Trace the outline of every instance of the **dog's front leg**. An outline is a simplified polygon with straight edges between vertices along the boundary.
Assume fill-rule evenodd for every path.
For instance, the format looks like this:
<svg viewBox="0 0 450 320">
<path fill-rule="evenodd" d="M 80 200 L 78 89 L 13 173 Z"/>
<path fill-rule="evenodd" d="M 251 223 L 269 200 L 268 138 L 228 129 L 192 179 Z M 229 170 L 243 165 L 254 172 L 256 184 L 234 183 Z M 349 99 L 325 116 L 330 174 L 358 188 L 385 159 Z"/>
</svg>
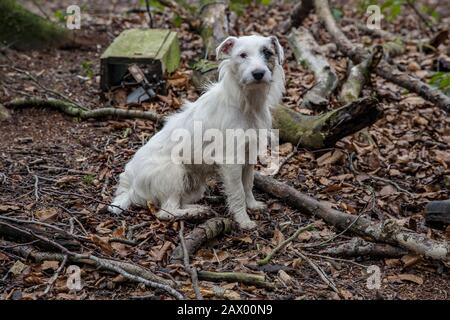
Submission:
<svg viewBox="0 0 450 320">
<path fill-rule="evenodd" d="M 248 164 L 247 164 L 243 166 L 242 171 L 242 181 L 244 189 L 247 208 L 257 210 L 263 210 L 267 208 L 266 204 L 263 202 L 255 200 L 252 189 L 253 189 L 254 177 L 254 165 Z"/>
<path fill-rule="evenodd" d="M 245 229 L 252 229 L 256 227 L 256 223 L 250 220 L 246 210 L 246 198 L 244 188 L 242 181 L 243 172 L 242 165 L 223 165 L 220 170 L 225 192 L 227 199 L 227 205 L 235 220 L 239 224 L 240 228 Z"/>
</svg>

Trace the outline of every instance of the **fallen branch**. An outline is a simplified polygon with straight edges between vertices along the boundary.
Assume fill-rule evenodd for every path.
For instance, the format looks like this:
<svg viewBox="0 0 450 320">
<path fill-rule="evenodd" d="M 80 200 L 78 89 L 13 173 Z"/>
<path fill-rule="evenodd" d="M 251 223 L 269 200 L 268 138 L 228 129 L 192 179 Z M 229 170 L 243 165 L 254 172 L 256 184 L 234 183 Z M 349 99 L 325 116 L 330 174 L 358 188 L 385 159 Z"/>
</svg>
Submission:
<svg viewBox="0 0 450 320">
<path fill-rule="evenodd" d="M 192 230 L 192 232 L 185 237 L 186 243 L 186 249 L 188 256 L 192 256 L 200 247 L 204 243 L 223 234 L 231 231 L 234 226 L 233 221 L 227 218 L 213 218 L 208 220 L 204 223 L 198 226 Z M 184 256 L 183 252 L 183 248 L 181 244 L 175 248 L 172 254 L 171 259 L 172 262 L 178 261 L 182 261 Z"/>
<path fill-rule="evenodd" d="M 283 241 L 279 244 L 268 254 L 267 254 L 265 258 L 257 261 L 257 264 L 261 266 L 266 264 L 269 263 L 272 258 L 277 252 L 281 250 L 298 237 L 300 234 L 313 228 L 315 224 L 313 223 L 303 227 L 299 228 L 292 236 Z"/>
<path fill-rule="evenodd" d="M 325 284 L 329 287 L 341 297 L 342 297 L 342 295 L 340 291 L 335 284 L 332 279 L 330 279 L 324 271 L 308 257 L 306 255 L 299 251 L 297 251 L 297 255 L 308 263 L 316 272 Z"/>
<path fill-rule="evenodd" d="M 44 291 L 43 295 L 45 296 L 52 288 L 58 277 L 65 265 L 68 259 L 68 255 L 64 255 L 64 257 L 62 261 L 61 260 L 60 265 L 53 275 L 50 279 L 46 288 Z"/>
<path fill-rule="evenodd" d="M 349 103 L 355 100 L 359 97 L 363 87 L 370 78 L 370 73 L 375 70 L 383 56 L 383 48 L 380 46 L 375 46 L 372 51 L 368 58 L 363 61 L 357 65 L 351 68 L 348 77 L 346 81 L 342 86 L 340 94 L 340 101 L 344 103 Z"/>
<path fill-rule="evenodd" d="M 203 271 L 199 271 L 198 274 L 200 280 L 209 281 L 219 282 L 223 281 L 228 282 L 237 282 L 245 284 L 250 285 L 267 288 L 275 288 L 274 284 L 267 282 L 264 275 L 253 274 L 238 272 L 217 272 Z"/>
<path fill-rule="evenodd" d="M 163 122 L 165 118 L 151 111 L 129 110 L 121 109 L 110 107 L 101 108 L 90 110 L 75 105 L 66 101 L 50 99 L 52 100 L 39 99 L 35 98 L 31 99 L 26 99 L 16 99 L 5 104 L 6 107 L 11 108 L 41 107 L 54 109 L 73 117 L 77 117 L 81 119 L 87 119 L 91 118 L 96 119 L 112 116 L 119 118 L 130 119 L 140 118 L 150 120 L 157 122 Z"/>
<path fill-rule="evenodd" d="M 309 31 L 303 27 L 292 30 L 288 37 L 289 44 L 296 58 L 298 64 L 305 66 L 314 72 L 315 79 L 315 83 L 311 89 L 304 95 L 301 106 L 307 108 L 313 109 L 326 107 L 328 105 L 330 96 L 338 85 L 338 78 L 334 69 L 322 55 L 321 55 L 319 46 Z"/>
<path fill-rule="evenodd" d="M 334 256 L 355 257 L 361 257 L 359 256 L 375 258 L 380 257 L 385 257 L 389 258 L 400 257 L 408 253 L 407 250 L 402 249 L 388 244 L 383 244 L 368 242 L 362 239 L 354 237 L 349 241 L 342 244 L 338 246 L 330 248 L 320 251 L 321 254 L 325 254 Z"/>
<path fill-rule="evenodd" d="M 183 233 L 184 233 L 184 221 L 180 221 L 180 228 L 179 232 L 180 242 L 183 252 L 183 257 L 184 265 L 186 270 L 191 276 L 191 280 L 192 284 L 197 300 L 203 300 L 203 297 L 200 291 L 198 283 L 198 277 L 196 268 L 190 265 L 189 260 L 189 256 L 186 245 Z"/>
<path fill-rule="evenodd" d="M 401 227 L 393 220 L 387 220 L 383 222 L 377 223 L 361 216 L 355 223 L 355 217 L 329 207 L 328 205 L 300 192 L 289 186 L 272 178 L 255 173 L 255 186 L 266 193 L 283 200 L 297 209 L 305 213 L 319 217 L 328 223 L 340 229 L 346 229 L 350 223 L 352 225 L 349 230 L 360 235 L 371 238 L 376 241 L 384 242 L 399 246 L 414 253 L 438 260 L 447 261 L 450 255 L 450 249 L 448 243 L 435 241 L 412 231 Z"/>
<path fill-rule="evenodd" d="M 334 146 L 337 141 L 375 123 L 381 117 L 382 112 L 376 99 L 368 97 L 357 100 L 344 106 L 316 116 L 312 116 L 301 114 L 281 105 L 276 108 L 272 111 L 273 119 L 273 128 L 278 129 L 280 140 L 291 143 L 297 146 L 312 149 L 320 149 Z"/>
<path fill-rule="evenodd" d="M 448 112 L 450 111 L 450 97 L 446 96 L 443 92 L 438 89 L 434 88 L 418 79 L 400 71 L 396 68 L 384 61 L 381 61 L 378 67 L 375 71 L 381 77 L 404 88 L 421 96 L 425 99 L 435 104 L 444 110 Z M 352 59 L 355 63 L 359 63 L 367 58 L 368 53 L 364 48 L 355 45 L 345 36 L 336 23 L 333 17 L 327 0 L 314 0 L 316 12 L 334 41 L 337 45 L 340 51 Z"/>
</svg>

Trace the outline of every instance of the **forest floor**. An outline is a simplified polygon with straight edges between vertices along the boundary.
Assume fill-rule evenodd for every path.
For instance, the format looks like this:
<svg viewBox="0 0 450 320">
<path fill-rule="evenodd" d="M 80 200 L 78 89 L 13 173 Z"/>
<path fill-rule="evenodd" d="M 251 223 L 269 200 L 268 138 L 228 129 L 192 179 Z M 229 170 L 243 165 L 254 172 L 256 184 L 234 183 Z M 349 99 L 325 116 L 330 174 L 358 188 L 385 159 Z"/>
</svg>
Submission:
<svg viewBox="0 0 450 320">
<path fill-rule="evenodd" d="M 190 297 L 194 297 L 189 277 L 181 264 L 169 264 L 170 254 L 178 244 L 179 222 L 158 221 L 147 208 L 135 208 L 119 216 L 108 213 L 104 208 L 111 200 L 119 175 L 136 150 L 155 133 L 155 122 L 140 120 L 97 120 L 81 121 L 48 109 L 29 108 L 11 110 L 11 119 L 0 124 L 0 214 L 13 217 L 32 218 L 67 227 L 71 217 L 76 217 L 90 238 L 99 240 L 123 235 L 128 227 L 147 221 L 149 225 L 137 230 L 134 235 L 137 245 L 85 243 L 83 250 L 139 264 L 166 278 L 175 278 L 181 285 L 180 290 Z M 394 218 L 407 227 L 434 239 L 445 240 L 449 233 L 429 228 L 424 223 L 424 207 L 430 200 L 450 199 L 450 121 L 443 111 L 417 96 L 374 76 L 373 81 L 384 111 L 384 117 L 367 130 L 341 140 L 335 148 L 317 151 L 299 150 L 284 166 L 276 178 L 341 210 L 356 216 L 361 213 L 377 221 Z M 259 227 L 253 231 L 235 231 L 209 243 L 197 252 L 191 261 L 200 270 L 264 273 L 270 281 L 280 285 L 274 290 L 234 283 L 214 283 L 200 280 L 200 287 L 206 298 L 214 298 L 214 286 L 226 289 L 227 297 L 245 299 L 339 299 L 312 268 L 295 253 L 300 248 L 332 279 L 347 299 L 448 299 L 450 280 L 448 268 L 441 263 L 409 256 L 397 258 L 332 258 L 320 255 L 320 251 L 351 239 L 353 235 L 346 233 L 322 246 L 302 249 L 302 245 L 323 242 L 340 232 L 324 222 L 304 234 L 275 257 L 269 265 L 260 268 L 255 262 L 300 227 L 316 220 L 258 191 L 255 196 L 268 204 L 269 210 L 251 215 Z M 54 97 L 49 89 L 57 91 L 91 110 L 110 103 L 119 108 L 125 108 L 126 93 L 123 89 L 107 95 L 99 90 L 99 58 L 110 42 L 124 29 L 148 26 L 146 13 L 125 13 L 130 8 L 127 1 L 118 1 L 115 6 L 105 5 L 110 1 L 90 1 L 81 26 L 83 34 L 97 42 L 90 49 L 19 52 L 5 48 L 0 55 L 0 104 L 18 97 Z M 0 299 L 126 299 L 154 293 L 154 298 L 169 299 L 168 295 L 125 280 L 116 274 L 82 265 L 83 289 L 76 293 L 66 287 L 67 276 L 63 271 L 58 278 L 52 291 L 42 296 L 55 267 L 22 259 L 0 246 Z M 290 16 L 292 4 L 273 4 L 269 6 L 249 5 L 238 19 L 234 33 L 240 35 L 256 32 L 268 35 L 277 34 L 285 50 L 287 89 L 283 103 L 297 110 L 303 94 L 314 82 L 312 73 L 296 63 L 285 36 L 278 31 L 278 26 Z M 142 105 L 141 109 L 169 115 L 179 109 L 184 100 L 195 100 L 199 95 L 189 80 L 192 74 L 188 63 L 201 54 L 202 40 L 183 23 L 178 29 L 182 51 L 182 65 L 169 79 L 168 93 Z M 395 59 L 396 64 L 425 81 L 432 75 L 431 67 L 436 55 L 419 52 L 415 46 L 407 46 L 405 53 Z M 418 38 L 425 36 L 417 17 L 406 9 L 393 23 L 384 25 L 389 31 Z M 381 288 L 376 291 L 367 287 L 367 266 L 380 266 L 382 279 Z M 347 60 L 333 49 L 327 57 L 335 67 L 341 79 L 345 77 Z M 331 41 L 323 28 L 318 27 L 316 15 L 310 15 L 303 24 L 316 29 L 321 45 Z M 340 6 L 345 17 L 363 19 L 353 1 Z M 166 10 L 155 15 L 156 26 L 170 27 L 171 13 Z M 351 28 L 343 28 L 352 40 L 366 43 L 381 40 L 364 37 Z M 45 3 L 42 8 L 49 13 L 65 7 L 70 1 L 58 1 L 58 5 Z M 210 202 L 203 200 L 221 215 L 227 215 L 223 201 Z M 7 272 L 20 259 L 27 267 L 22 273 L 15 275 Z M 209 196 L 221 196 L 220 186 L 211 183 Z M 197 223 L 187 221 L 185 233 L 189 232 Z M 282 148 L 285 156 L 293 146 L 284 144 Z M 32 81 L 23 70 L 33 75 L 39 82 Z M 77 224 L 76 232 L 84 233 Z"/>
</svg>

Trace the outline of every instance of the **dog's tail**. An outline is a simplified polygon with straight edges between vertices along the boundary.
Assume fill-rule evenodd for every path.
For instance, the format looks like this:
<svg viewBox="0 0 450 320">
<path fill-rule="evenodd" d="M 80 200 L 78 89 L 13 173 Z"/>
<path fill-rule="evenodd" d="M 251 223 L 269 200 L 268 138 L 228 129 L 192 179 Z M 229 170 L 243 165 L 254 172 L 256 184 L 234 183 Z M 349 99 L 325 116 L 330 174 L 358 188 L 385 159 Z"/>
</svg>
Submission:
<svg viewBox="0 0 450 320">
<path fill-rule="evenodd" d="M 131 193 L 133 192 L 131 186 L 131 180 L 129 176 L 126 172 L 120 174 L 119 184 L 115 194 L 115 197 L 112 204 L 108 206 L 108 211 L 115 214 L 119 214 L 123 211 L 127 209 L 131 204 Z"/>
</svg>

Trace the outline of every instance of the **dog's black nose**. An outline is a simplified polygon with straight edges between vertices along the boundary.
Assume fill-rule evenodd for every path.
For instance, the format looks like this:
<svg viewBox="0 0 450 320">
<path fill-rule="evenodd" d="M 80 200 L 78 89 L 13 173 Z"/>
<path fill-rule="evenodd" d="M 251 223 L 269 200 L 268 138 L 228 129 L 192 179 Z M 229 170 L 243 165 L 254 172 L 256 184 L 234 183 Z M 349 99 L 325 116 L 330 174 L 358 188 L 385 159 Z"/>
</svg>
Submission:
<svg viewBox="0 0 450 320">
<path fill-rule="evenodd" d="M 255 80 L 260 80 L 264 77 L 265 71 L 263 70 L 256 70 L 252 72 L 252 74 Z"/>
</svg>

